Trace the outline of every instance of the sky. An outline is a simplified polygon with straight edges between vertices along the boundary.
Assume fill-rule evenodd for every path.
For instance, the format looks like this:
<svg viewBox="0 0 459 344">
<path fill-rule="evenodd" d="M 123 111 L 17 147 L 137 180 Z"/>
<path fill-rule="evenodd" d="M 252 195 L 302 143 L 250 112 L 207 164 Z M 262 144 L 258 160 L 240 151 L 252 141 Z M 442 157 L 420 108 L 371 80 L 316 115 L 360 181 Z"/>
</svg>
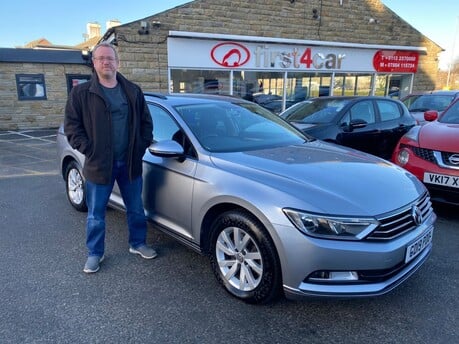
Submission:
<svg viewBox="0 0 459 344">
<path fill-rule="evenodd" d="M 83 35 L 86 31 L 86 24 L 90 22 L 98 22 L 101 26 L 101 32 L 105 34 L 107 21 L 117 19 L 123 24 L 138 20 L 191 1 L 177 0 L 135 0 L 131 2 L 123 0 L 100 1 L 88 0 L 69 1 L 57 0 L 20 0 L 13 1 L 5 0 L 0 6 L 0 48 L 10 48 L 17 47 L 41 38 L 45 38 L 53 44 L 60 45 L 75 45 L 84 41 Z M 459 0 L 441 0 L 431 1 L 409 0 L 381 0 L 384 4 L 419 31 L 446 50 L 440 58 L 440 65 L 441 69 L 447 69 L 451 61 L 459 55 Z"/>
</svg>

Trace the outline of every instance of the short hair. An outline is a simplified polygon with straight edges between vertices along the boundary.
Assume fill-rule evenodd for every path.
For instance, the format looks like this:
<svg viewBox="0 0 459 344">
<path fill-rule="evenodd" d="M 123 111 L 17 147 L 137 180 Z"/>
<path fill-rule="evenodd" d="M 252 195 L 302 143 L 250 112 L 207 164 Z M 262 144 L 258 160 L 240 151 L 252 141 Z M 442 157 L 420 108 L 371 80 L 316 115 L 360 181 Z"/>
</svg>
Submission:
<svg viewBox="0 0 459 344">
<path fill-rule="evenodd" d="M 118 52 L 115 46 L 107 42 L 103 42 L 98 44 L 92 49 L 92 56 L 93 58 L 94 54 L 98 48 L 103 47 L 111 48 L 114 51 L 115 57 L 116 60 L 119 61 L 119 57 Z"/>
</svg>

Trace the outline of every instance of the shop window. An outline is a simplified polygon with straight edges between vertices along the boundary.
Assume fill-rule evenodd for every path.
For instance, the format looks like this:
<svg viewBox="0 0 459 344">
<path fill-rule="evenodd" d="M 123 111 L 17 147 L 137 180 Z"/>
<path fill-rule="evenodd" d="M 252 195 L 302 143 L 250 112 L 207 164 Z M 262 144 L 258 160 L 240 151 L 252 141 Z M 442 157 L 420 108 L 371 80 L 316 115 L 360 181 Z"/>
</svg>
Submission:
<svg viewBox="0 0 459 344">
<path fill-rule="evenodd" d="M 356 75 L 355 87 L 354 94 L 357 95 L 362 96 L 366 96 L 371 95 L 372 83 L 372 75 Z"/>
<path fill-rule="evenodd" d="M 18 100 L 47 100 L 46 94 L 45 81 L 43 74 L 16 74 L 16 83 L 18 95 Z"/>
<path fill-rule="evenodd" d="M 66 75 L 67 81 L 67 92 L 70 93 L 71 89 L 75 86 L 79 84 L 81 84 L 90 80 L 91 76 L 92 75 L 82 74 L 68 74 Z"/>
<path fill-rule="evenodd" d="M 228 71 L 197 70 L 189 70 L 173 69 L 171 72 L 171 86 L 170 91 L 174 93 L 194 93 L 217 94 L 224 94 L 229 95 L 231 91 L 229 83 L 230 75 Z"/>
<path fill-rule="evenodd" d="M 251 71 L 238 71 L 234 72 L 233 79 L 234 95 L 254 102 L 275 113 L 280 113 L 283 109 L 283 94 L 285 79 L 285 72 Z"/>
<path fill-rule="evenodd" d="M 305 100 L 310 97 L 310 87 L 311 89 L 310 79 L 312 75 L 305 73 L 300 73 L 290 72 L 287 73 L 286 86 L 286 96 L 287 102 L 286 106 L 288 106 L 301 101 Z"/>
<path fill-rule="evenodd" d="M 356 85 L 356 76 L 352 74 L 336 74 L 334 80 L 333 95 L 338 96 L 351 96 L 355 95 Z"/>
</svg>

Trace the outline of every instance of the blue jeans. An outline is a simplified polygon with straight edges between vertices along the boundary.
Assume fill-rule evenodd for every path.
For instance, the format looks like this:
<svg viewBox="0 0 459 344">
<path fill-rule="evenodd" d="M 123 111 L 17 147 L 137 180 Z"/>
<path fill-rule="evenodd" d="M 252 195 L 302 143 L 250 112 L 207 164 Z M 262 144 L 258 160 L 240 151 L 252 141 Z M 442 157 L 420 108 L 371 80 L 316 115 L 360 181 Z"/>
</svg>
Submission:
<svg viewBox="0 0 459 344">
<path fill-rule="evenodd" d="M 86 235 L 86 244 L 89 256 L 103 256 L 105 247 L 105 217 L 107 204 L 114 185 L 115 179 L 119 187 L 126 209 L 127 221 L 129 232 L 129 243 L 131 247 L 136 248 L 145 244 L 146 242 L 147 225 L 141 196 L 142 192 L 142 175 L 131 182 L 129 180 L 127 166 L 124 161 L 115 161 L 113 165 L 112 181 L 108 184 L 96 184 L 86 180 L 86 201 L 88 209 Z"/>
</svg>

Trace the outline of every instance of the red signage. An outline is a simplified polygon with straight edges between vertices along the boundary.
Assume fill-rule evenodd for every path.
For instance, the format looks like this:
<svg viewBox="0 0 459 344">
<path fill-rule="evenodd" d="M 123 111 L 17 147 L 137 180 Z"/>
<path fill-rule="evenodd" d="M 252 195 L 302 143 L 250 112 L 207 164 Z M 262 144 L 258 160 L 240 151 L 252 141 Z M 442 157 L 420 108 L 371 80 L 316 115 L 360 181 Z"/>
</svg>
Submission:
<svg viewBox="0 0 459 344">
<path fill-rule="evenodd" d="M 213 61 L 221 66 L 226 67 L 240 67 L 248 62 L 250 58 L 250 51 L 246 47 L 241 44 L 234 42 L 226 42 L 215 45 L 212 49 L 211 52 L 211 57 Z"/>
<path fill-rule="evenodd" d="M 419 56 L 417 52 L 384 50 L 380 50 L 376 52 L 373 58 L 373 66 L 377 72 L 402 73 L 416 73 L 418 65 Z"/>
</svg>

